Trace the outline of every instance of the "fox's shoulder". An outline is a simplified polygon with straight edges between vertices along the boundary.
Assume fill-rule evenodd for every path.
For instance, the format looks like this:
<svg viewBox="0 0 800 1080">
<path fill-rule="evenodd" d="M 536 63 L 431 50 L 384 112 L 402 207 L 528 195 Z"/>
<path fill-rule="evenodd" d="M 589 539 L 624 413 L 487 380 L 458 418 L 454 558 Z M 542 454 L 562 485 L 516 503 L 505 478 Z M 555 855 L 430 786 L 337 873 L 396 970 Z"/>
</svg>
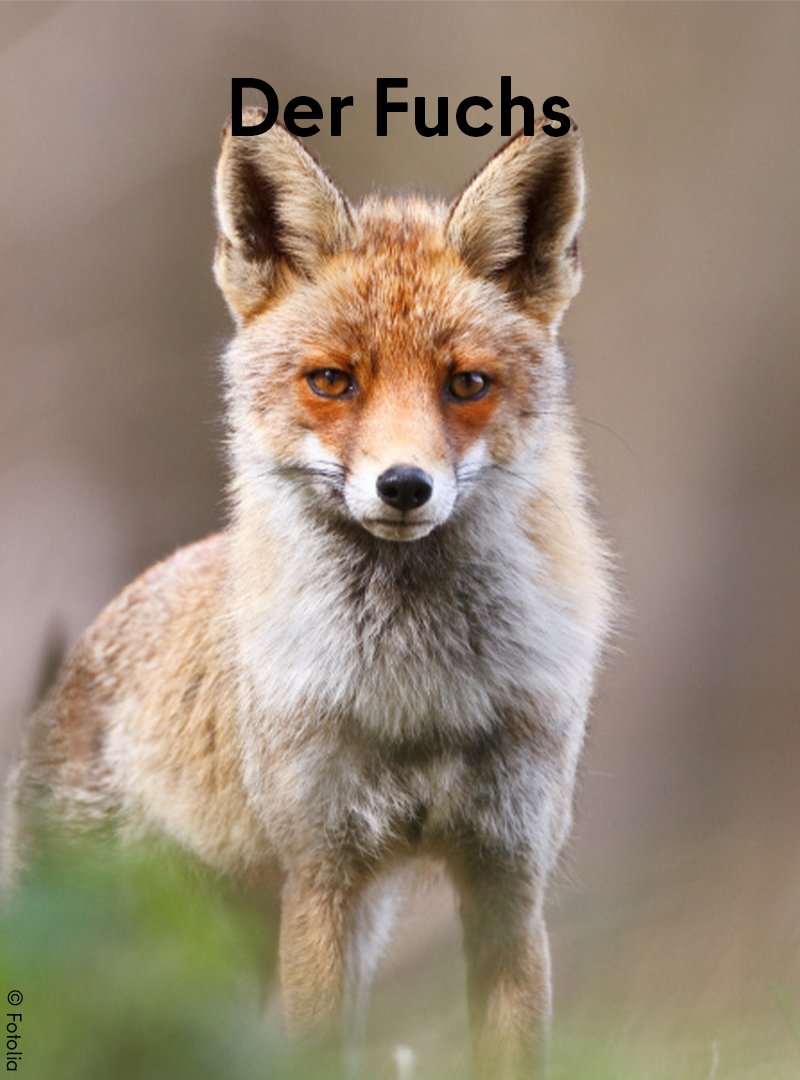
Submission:
<svg viewBox="0 0 800 1080">
<path fill-rule="evenodd" d="M 189 613 L 196 613 L 215 597 L 223 582 L 227 560 L 228 539 L 226 533 L 219 532 L 177 550 L 169 556 L 151 566 L 120 592 L 101 613 L 87 632 L 86 641 L 100 637 L 111 624 L 122 633 L 130 621 L 143 621 L 154 627 Z"/>
<path fill-rule="evenodd" d="M 62 701 L 87 696 L 109 703 L 123 690 L 127 694 L 137 688 L 145 688 L 151 674 L 165 666 L 182 666 L 183 656 L 198 656 L 207 652 L 217 624 L 218 599 L 226 576 L 228 538 L 221 532 L 182 548 L 144 571 L 108 604 L 81 637 L 66 664 L 55 688 L 55 697 Z"/>
</svg>

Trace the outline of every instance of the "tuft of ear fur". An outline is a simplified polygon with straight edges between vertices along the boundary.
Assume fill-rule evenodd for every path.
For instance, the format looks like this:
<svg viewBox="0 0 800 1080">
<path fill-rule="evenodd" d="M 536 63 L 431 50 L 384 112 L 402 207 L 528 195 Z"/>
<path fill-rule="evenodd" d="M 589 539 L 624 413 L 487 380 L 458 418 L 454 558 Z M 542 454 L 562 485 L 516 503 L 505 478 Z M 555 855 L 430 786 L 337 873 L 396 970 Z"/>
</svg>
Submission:
<svg viewBox="0 0 800 1080">
<path fill-rule="evenodd" d="M 517 135 L 504 145 L 475 177 L 453 204 L 446 228 L 447 239 L 476 274 L 494 279 L 543 323 L 556 328 L 568 304 L 579 288 L 581 275 L 576 244 L 583 214 L 585 188 L 580 137 L 574 124 L 566 135 L 554 137 L 542 132 L 540 119 L 533 136 Z"/>
<path fill-rule="evenodd" d="M 261 135 L 233 136 L 229 122 L 224 130 L 215 183 L 215 201 L 219 231 L 214 263 L 214 276 L 235 318 L 242 322 L 266 306 L 292 275 L 313 278 L 323 262 L 349 243 L 353 229 L 353 215 L 349 202 L 298 139 L 277 124 Z M 242 112 L 244 125 L 253 126 L 265 118 L 264 110 L 248 107 Z"/>
</svg>

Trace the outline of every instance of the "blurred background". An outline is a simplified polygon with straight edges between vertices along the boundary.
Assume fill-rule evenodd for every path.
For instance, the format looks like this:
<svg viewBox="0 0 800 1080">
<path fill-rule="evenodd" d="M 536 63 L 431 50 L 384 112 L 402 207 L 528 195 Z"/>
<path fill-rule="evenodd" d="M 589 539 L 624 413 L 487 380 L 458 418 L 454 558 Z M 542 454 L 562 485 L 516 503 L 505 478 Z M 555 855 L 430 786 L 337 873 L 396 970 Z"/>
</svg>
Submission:
<svg viewBox="0 0 800 1080">
<path fill-rule="evenodd" d="M 800 6 L 764 4 L 329 3 L 4 4 L 0 5 L 0 277 L 0 518 L 0 756 L 4 772 L 50 656 L 71 643 L 105 603 L 149 562 L 218 527 L 225 517 L 217 356 L 232 327 L 212 280 L 211 177 L 233 76 L 265 78 L 282 99 L 311 94 L 327 107 L 321 133 L 306 142 L 352 197 L 380 186 L 454 194 L 501 142 L 500 136 L 421 138 L 410 116 L 391 116 L 388 138 L 375 136 L 375 77 L 408 76 L 408 95 L 451 100 L 478 93 L 498 102 L 501 74 L 539 106 L 550 94 L 566 96 L 584 133 L 590 196 L 583 244 L 584 288 L 563 324 L 591 468 L 631 614 L 600 686 L 586 757 L 575 838 L 551 904 L 559 1022 L 652 1063 L 684 1046 L 692 1065 L 670 1065 L 664 1076 L 776 1078 L 800 1075 L 800 565 L 800 230 Z M 448 894 L 435 890 L 413 901 L 379 989 L 376 1009 L 399 1042 L 416 1040 L 402 1025 L 444 1012 L 456 1033 L 463 1025 L 457 938 Z M 327 135 L 328 98 L 351 94 L 339 139 Z"/>
</svg>

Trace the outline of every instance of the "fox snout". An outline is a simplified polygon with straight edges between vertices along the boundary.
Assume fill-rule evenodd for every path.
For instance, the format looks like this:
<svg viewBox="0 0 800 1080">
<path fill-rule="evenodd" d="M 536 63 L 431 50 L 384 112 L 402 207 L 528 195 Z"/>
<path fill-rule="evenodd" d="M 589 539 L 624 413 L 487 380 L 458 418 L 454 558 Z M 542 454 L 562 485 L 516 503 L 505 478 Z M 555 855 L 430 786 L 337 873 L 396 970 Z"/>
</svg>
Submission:
<svg viewBox="0 0 800 1080">
<path fill-rule="evenodd" d="M 392 467 L 381 474 L 376 485 L 379 497 L 388 505 L 402 512 L 414 510 L 428 502 L 433 491 L 433 480 L 426 471 L 414 466 L 398 465 Z"/>
<path fill-rule="evenodd" d="M 396 541 L 409 541 L 422 538 L 444 522 L 451 514 L 456 498 L 455 479 L 443 468 L 427 470 L 415 464 L 400 463 L 384 468 L 372 461 L 352 471 L 345 486 L 345 502 L 352 517 L 372 534 L 382 539 Z"/>
</svg>

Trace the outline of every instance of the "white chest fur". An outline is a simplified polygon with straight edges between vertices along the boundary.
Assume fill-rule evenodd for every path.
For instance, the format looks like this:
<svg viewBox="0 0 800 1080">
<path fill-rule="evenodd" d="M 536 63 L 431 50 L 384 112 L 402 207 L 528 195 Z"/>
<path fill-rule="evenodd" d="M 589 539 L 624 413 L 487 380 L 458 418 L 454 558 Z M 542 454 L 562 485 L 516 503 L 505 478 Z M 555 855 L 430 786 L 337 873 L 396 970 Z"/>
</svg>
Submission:
<svg viewBox="0 0 800 1080">
<path fill-rule="evenodd" d="M 356 545 L 349 536 L 317 533 L 307 527 L 298 542 L 272 555 L 272 565 L 255 579 L 244 576 L 238 591 L 236 614 L 242 666 L 254 709 L 269 727 L 272 721 L 314 724 L 315 713 L 344 716 L 365 733 L 391 740 L 413 738 L 436 731 L 454 738 L 485 730 L 499 713 L 535 702 L 546 715 L 564 699 L 575 705 L 588 696 L 596 648 L 591 630 L 551 582 L 543 555 L 507 521 L 501 529 L 485 530 L 479 545 L 469 541 L 455 526 L 409 546 L 379 541 Z"/>
<path fill-rule="evenodd" d="M 581 742 L 596 653 L 595 634 L 555 587 L 542 553 L 507 520 L 481 532 L 479 545 L 453 527 L 410 545 L 353 542 L 347 534 L 316 533 L 306 525 L 302 536 L 264 562 L 260 575 L 243 575 L 234 581 L 242 686 L 242 734 L 246 781 L 271 836 L 296 837 L 300 822 L 330 839 L 356 831 L 360 849 L 382 850 L 397 831 L 409 828 L 423 810 L 429 831 L 447 830 L 482 797 L 477 788 L 494 783 L 488 773 L 512 765 L 531 814 L 536 815 L 536 792 L 547 772 L 515 745 L 503 751 L 516 759 L 502 762 L 495 752 L 494 735 L 510 717 L 532 717 L 548 731 L 547 742 L 562 745 L 565 773 L 572 771 Z M 505 846 L 536 833 L 511 785 L 495 785 L 491 798 L 496 804 L 501 786 L 509 806 L 484 823 Z M 492 745 L 492 754 L 471 765 L 477 745 Z"/>
</svg>

